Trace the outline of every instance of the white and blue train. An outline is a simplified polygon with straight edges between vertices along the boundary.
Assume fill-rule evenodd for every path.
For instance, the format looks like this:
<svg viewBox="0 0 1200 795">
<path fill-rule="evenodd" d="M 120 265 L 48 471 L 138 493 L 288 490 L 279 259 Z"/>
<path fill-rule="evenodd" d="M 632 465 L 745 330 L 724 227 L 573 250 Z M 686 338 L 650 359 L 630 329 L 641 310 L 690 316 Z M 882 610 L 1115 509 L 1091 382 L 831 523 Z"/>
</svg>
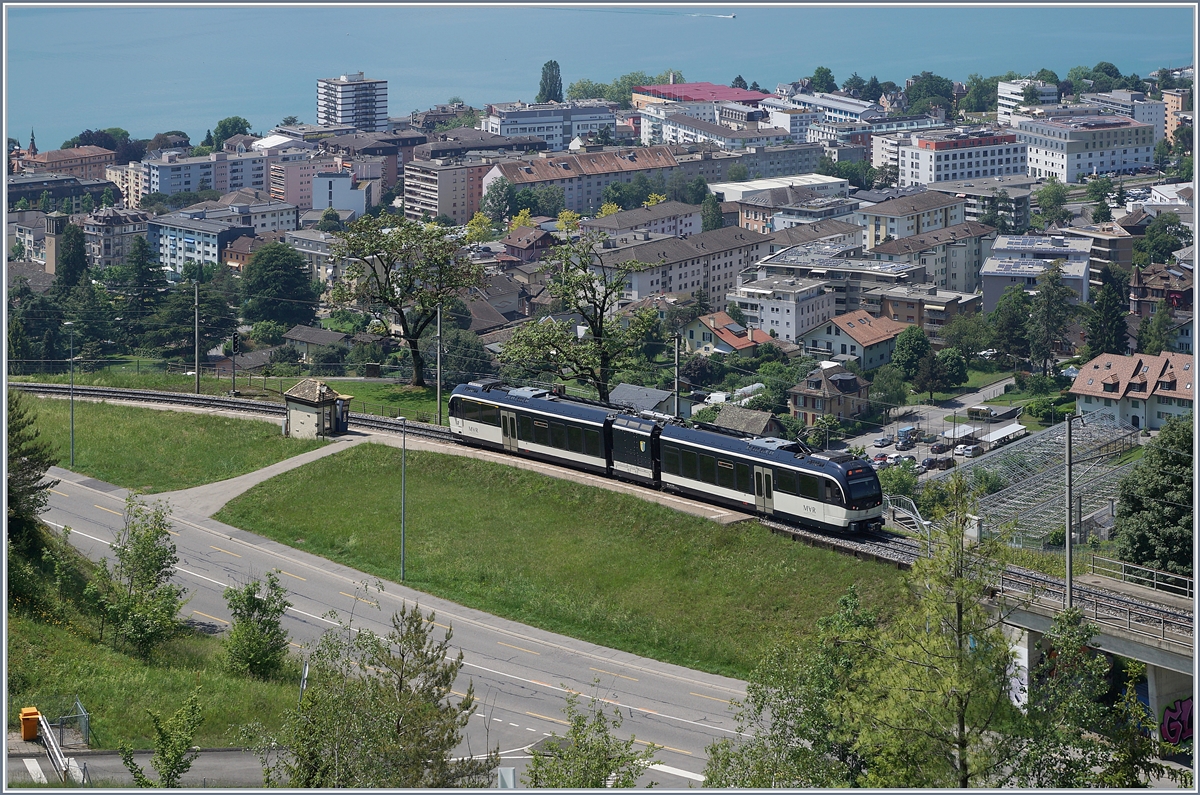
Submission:
<svg viewBox="0 0 1200 795">
<path fill-rule="evenodd" d="M 450 398 L 450 431 L 463 442 L 663 489 L 704 501 L 826 530 L 860 532 L 882 528 L 882 494 L 878 477 L 868 463 L 844 453 L 813 452 L 798 443 L 772 438 L 747 438 L 690 427 L 669 418 L 639 416 L 599 403 L 568 398 L 537 387 L 511 388 L 492 378 L 456 386 Z"/>
</svg>

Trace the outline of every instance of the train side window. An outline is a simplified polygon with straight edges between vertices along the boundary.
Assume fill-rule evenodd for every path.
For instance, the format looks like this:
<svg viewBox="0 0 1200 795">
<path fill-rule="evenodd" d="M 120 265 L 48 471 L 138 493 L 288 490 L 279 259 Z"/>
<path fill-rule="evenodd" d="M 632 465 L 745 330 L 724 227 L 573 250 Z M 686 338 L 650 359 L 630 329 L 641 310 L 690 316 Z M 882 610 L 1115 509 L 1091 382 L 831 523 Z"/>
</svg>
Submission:
<svg viewBox="0 0 1200 795">
<path fill-rule="evenodd" d="M 565 450 L 568 448 L 567 439 L 567 430 L 564 424 L 556 422 L 550 422 L 551 445 L 556 448 Z"/>
<path fill-rule="evenodd" d="M 500 425 L 499 418 L 499 407 L 490 405 L 480 404 L 480 423 L 498 427 Z"/>
<path fill-rule="evenodd" d="M 718 462 L 717 473 L 717 485 L 724 488 L 733 489 L 735 477 L 734 470 L 734 465 L 730 462 L 722 460 Z"/>
<path fill-rule="evenodd" d="M 519 438 L 526 441 L 532 440 L 534 436 L 533 429 L 533 421 L 531 417 L 522 415 L 518 417 L 519 429 Z"/>
<path fill-rule="evenodd" d="M 841 491 L 838 485 L 833 480 L 824 480 L 825 490 L 825 502 L 831 504 L 838 505 L 842 505 L 843 501 Z"/>
<path fill-rule="evenodd" d="M 773 499 L 773 490 L 772 485 L 774 479 L 771 472 L 764 473 L 764 483 L 765 497 L 768 501 Z"/>
<path fill-rule="evenodd" d="M 462 409 L 463 399 L 455 397 L 451 399 L 449 409 L 451 418 L 462 419 Z"/>
<path fill-rule="evenodd" d="M 583 438 L 583 433 L 581 428 L 572 425 L 567 427 L 567 431 L 568 449 L 573 452 L 580 453 L 584 453 Z"/>
<path fill-rule="evenodd" d="M 681 476 L 685 478 L 694 480 L 697 479 L 698 459 L 696 452 L 683 449 L 681 459 Z"/>
<path fill-rule="evenodd" d="M 594 457 L 602 457 L 601 448 L 600 431 L 592 429 L 584 429 L 585 454 Z"/>
<path fill-rule="evenodd" d="M 464 400 L 463 403 L 463 419 L 469 421 L 479 421 L 479 414 L 480 404 L 474 401 Z"/>
<path fill-rule="evenodd" d="M 678 448 L 672 445 L 664 445 L 662 447 L 662 472 L 666 474 L 680 475 L 680 452 Z"/>
<path fill-rule="evenodd" d="M 701 454 L 699 457 L 699 480 L 706 483 L 712 484 L 716 484 L 716 460 L 713 456 Z"/>
<path fill-rule="evenodd" d="M 751 469 L 749 465 L 744 463 L 737 463 L 735 466 L 736 482 L 736 489 L 744 493 L 753 493 L 753 488 L 751 480 Z"/>
<path fill-rule="evenodd" d="M 799 474 L 799 495 L 804 498 L 816 501 L 821 501 L 821 491 L 819 479 L 811 475 Z"/>
<path fill-rule="evenodd" d="M 536 420 L 534 422 L 533 435 L 535 443 L 548 446 L 550 445 L 550 432 L 548 423 L 544 421 Z"/>
<path fill-rule="evenodd" d="M 794 495 L 798 494 L 796 473 L 791 471 L 781 469 L 776 471 L 775 482 L 775 489 L 786 494 Z"/>
</svg>

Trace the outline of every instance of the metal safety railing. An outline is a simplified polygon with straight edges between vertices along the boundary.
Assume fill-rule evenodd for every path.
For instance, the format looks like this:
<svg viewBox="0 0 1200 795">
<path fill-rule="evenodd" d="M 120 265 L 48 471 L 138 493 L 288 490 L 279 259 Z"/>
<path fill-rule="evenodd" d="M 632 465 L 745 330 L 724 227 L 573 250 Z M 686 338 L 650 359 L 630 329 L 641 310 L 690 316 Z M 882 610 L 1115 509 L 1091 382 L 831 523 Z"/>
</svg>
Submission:
<svg viewBox="0 0 1200 795">
<path fill-rule="evenodd" d="M 1091 573 L 1112 578 L 1124 582 L 1145 587 L 1190 599 L 1195 599 L 1195 587 L 1193 578 L 1121 561 L 1092 555 L 1091 560 Z"/>
</svg>

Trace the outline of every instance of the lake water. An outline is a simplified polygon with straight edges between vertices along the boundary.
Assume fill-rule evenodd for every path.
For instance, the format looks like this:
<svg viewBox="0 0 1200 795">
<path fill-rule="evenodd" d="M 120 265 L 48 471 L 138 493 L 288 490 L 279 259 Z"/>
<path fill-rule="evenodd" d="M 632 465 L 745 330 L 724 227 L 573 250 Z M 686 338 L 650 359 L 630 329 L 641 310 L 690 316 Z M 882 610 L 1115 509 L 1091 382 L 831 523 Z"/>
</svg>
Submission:
<svg viewBox="0 0 1200 795">
<path fill-rule="evenodd" d="M 27 145 L 30 128 L 35 128 L 40 149 L 49 150 L 85 128 L 123 127 L 142 139 L 172 129 L 186 130 L 197 143 L 220 118 L 240 114 L 263 133 L 289 114 L 315 122 L 315 80 L 355 71 L 389 81 L 389 115 L 398 116 L 458 96 L 471 104 L 535 98 L 544 61 L 558 60 L 564 85 L 584 77 L 604 82 L 637 69 L 654 75 L 674 67 L 689 80 L 728 84 L 737 74 L 770 90 L 778 83 L 810 75 L 819 64 L 830 68 L 840 83 L 852 72 L 898 82 L 925 69 L 953 79 L 1050 68 L 1063 77 L 1072 66 L 1109 60 L 1125 73 L 1193 63 L 1195 21 L 1192 8 L 1030 7 L 999 8 L 947 7 L 751 7 L 731 3 L 729 7 L 487 8 L 425 7 L 84 7 L 6 8 L 6 134 Z"/>
</svg>

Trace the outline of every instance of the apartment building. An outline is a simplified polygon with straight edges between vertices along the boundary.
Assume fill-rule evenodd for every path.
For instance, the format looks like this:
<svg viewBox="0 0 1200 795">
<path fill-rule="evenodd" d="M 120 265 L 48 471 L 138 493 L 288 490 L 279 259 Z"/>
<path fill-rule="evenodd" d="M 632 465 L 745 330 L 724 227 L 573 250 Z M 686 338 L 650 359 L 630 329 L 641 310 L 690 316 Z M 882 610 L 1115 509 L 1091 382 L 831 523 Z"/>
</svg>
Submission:
<svg viewBox="0 0 1200 795">
<path fill-rule="evenodd" d="M 928 284 L 947 289 L 973 293 L 978 286 L 979 272 L 984 261 L 991 255 L 996 235 L 996 228 L 973 222 L 964 222 L 952 226 L 879 244 L 866 252 L 867 256 L 880 261 L 918 263 L 925 266 Z"/>
<path fill-rule="evenodd" d="M 638 112 L 641 118 L 640 131 L 641 144 L 648 146 L 664 143 L 663 122 L 671 116 L 680 115 L 716 124 L 717 118 L 716 103 L 711 102 L 665 102 L 648 104 Z"/>
<path fill-rule="evenodd" d="M 83 230 L 85 250 L 89 267 L 100 269 L 123 264 L 128 256 L 134 239 L 147 236 L 148 223 L 154 214 L 139 210 L 108 207 L 95 210 L 82 218 L 77 224 Z"/>
<path fill-rule="evenodd" d="M 1142 269 L 1132 268 L 1130 279 L 1129 312 L 1139 318 L 1149 317 L 1157 312 L 1159 302 L 1163 301 L 1173 310 L 1192 311 L 1194 300 L 1194 268 L 1189 264 L 1176 263 L 1172 264 L 1152 264 Z"/>
<path fill-rule="evenodd" d="M 805 351 L 811 355 L 839 361 L 855 360 L 862 370 L 872 370 L 890 362 L 895 346 L 895 341 L 901 332 L 913 324 L 898 322 L 886 316 L 874 317 L 866 308 L 838 315 L 804 335 L 802 341 Z"/>
<path fill-rule="evenodd" d="M 269 192 L 272 199 L 289 203 L 303 210 L 313 209 L 313 180 L 317 173 L 335 169 L 332 156 L 308 159 L 274 162 L 269 165 Z"/>
<path fill-rule="evenodd" d="M 349 125 L 362 132 L 386 132 L 388 128 L 387 114 L 388 88 L 386 80 L 364 78 L 364 72 L 344 73 L 340 77 L 317 79 L 317 110 L 316 117 L 318 125 Z"/>
<path fill-rule="evenodd" d="M 1059 98 L 1057 84 L 1028 79 L 1013 81 L 999 81 L 997 88 L 997 121 L 1001 124 L 1009 125 L 1013 123 L 1011 118 L 1016 108 L 1028 105 L 1024 98 L 1024 93 L 1027 86 L 1034 86 L 1038 95 L 1039 104 L 1044 105 L 1058 104 Z"/>
<path fill-rule="evenodd" d="M 224 195 L 219 200 L 201 202 L 183 209 L 179 212 L 194 218 L 235 223 L 253 228 L 256 234 L 293 230 L 299 227 L 299 210 L 295 205 L 275 200 L 263 191 L 241 190 Z"/>
<path fill-rule="evenodd" d="M 373 203 L 370 187 L 371 182 L 358 183 L 353 174 L 345 171 L 321 171 L 313 176 L 313 210 L 322 210 L 330 208 L 353 211 L 360 218 Z"/>
<path fill-rule="evenodd" d="M 1076 412 L 1081 415 L 1097 412 L 1107 413 L 1130 424 L 1135 428 L 1159 429 L 1169 420 L 1192 412 L 1194 407 L 1194 357 L 1189 354 L 1165 352 L 1156 356 L 1137 354 L 1130 356 L 1102 354 L 1082 366 L 1071 387 L 1070 394 L 1076 397 Z"/>
<path fill-rule="evenodd" d="M 457 225 L 466 224 L 479 210 L 483 194 L 483 180 L 500 159 L 493 157 L 462 157 L 450 159 L 414 160 L 404 166 L 404 214 L 411 220 L 431 219 L 443 215 L 453 219 Z"/>
<path fill-rule="evenodd" d="M 1024 291 L 1032 295 L 1038 290 L 1037 280 L 1050 266 L 1054 260 L 1025 258 L 1020 259 L 999 257 L 995 253 L 984 262 L 980 272 L 980 282 L 983 300 L 983 310 L 989 313 L 994 311 L 1004 291 L 1014 285 L 1020 285 Z M 1062 264 L 1063 283 L 1075 293 L 1069 302 L 1075 305 L 1089 303 L 1089 285 L 1090 269 L 1088 263 L 1084 262 L 1066 262 Z"/>
<path fill-rule="evenodd" d="M 1093 119 L 1075 120 L 1048 119 L 1044 121 L 1022 121 L 1017 129 L 1017 141 L 1028 145 L 1028 172 L 1030 176 L 1044 178 L 1054 174 L 1061 182 L 1078 183 L 1087 175 L 1133 173 L 1142 168 L 1149 167 L 1153 161 L 1154 127 L 1125 116 L 1101 116 Z"/>
<path fill-rule="evenodd" d="M 809 372 L 800 383 L 788 390 L 790 414 L 808 426 L 814 426 L 820 417 L 828 415 L 839 419 L 857 417 L 870 411 L 869 391 L 871 383 L 835 361 L 821 361 L 818 366 Z"/>
<path fill-rule="evenodd" d="M 920 326 L 936 349 L 944 348 L 943 329 L 957 315 L 979 313 L 982 307 L 982 297 L 976 293 L 942 289 L 934 285 L 925 285 L 882 286 L 865 292 L 863 296 L 864 306 L 874 317 L 886 317 L 896 321 Z"/>
<path fill-rule="evenodd" d="M 856 213 L 854 222 L 863 227 L 863 246 L 866 251 L 883 243 L 885 238 L 894 239 L 918 235 L 963 223 L 966 203 L 964 199 L 933 191 L 927 191 L 922 193 L 893 199 L 861 208 Z"/>
<path fill-rule="evenodd" d="M 223 250 L 237 237 L 254 235 L 254 227 L 231 221 L 208 220 L 202 217 L 193 217 L 185 211 L 157 216 L 147 222 L 147 240 L 150 250 L 156 254 L 160 265 L 178 274 L 186 263 L 193 262 L 204 265 L 220 263 Z"/>
<path fill-rule="evenodd" d="M 924 131 L 912 133 L 906 145 L 898 146 L 898 184 L 902 187 L 933 184 L 940 181 L 945 181 L 1026 174 L 1027 146 L 1023 143 L 1018 143 L 1016 135 L 1002 130 L 986 128 L 972 129 L 959 127 L 951 131 Z"/>
<path fill-rule="evenodd" d="M 919 263 L 895 262 L 850 258 L 847 244 L 820 240 L 783 249 L 762 259 L 739 275 L 738 287 L 762 279 L 776 277 L 804 278 L 826 280 L 833 295 L 837 315 L 862 309 L 862 292 L 883 285 L 922 283 L 926 280 L 925 266 Z"/>
<path fill-rule="evenodd" d="M 650 264 L 647 268 L 631 275 L 623 298 L 636 301 L 658 293 L 695 293 L 703 289 L 713 296 L 720 296 L 736 287 L 738 274 L 762 255 L 768 236 L 733 227 L 691 235 L 686 239 L 640 231 L 602 241 L 596 248 L 598 267 L 613 267 L 632 260 Z"/>
<path fill-rule="evenodd" d="M 483 195 L 494 180 L 503 177 L 518 190 L 546 185 L 563 187 L 566 208 L 584 214 L 590 214 L 601 206 L 604 187 L 615 181 L 631 181 L 637 174 L 644 174 L 648 177 L 660 176 L 665 180 L 678 165 L 670 149 L 661 145 L 636 149 L 565 155 L 553 155 L 546 153 L 541 157 L 499 162 L 492 167 L 484 178 L 482 189 Z"/>
<path fill-rule="evenodd" d="M 304 259 L 314 280 L 321 282 L 327 288 L 331 287 L 336 280 L 340 278 L 345 265 L 345 260 L 335 260 L 331 255 L 332 248 L 339 240 L 330 233 L 307 229 L 286 232 L 285 242 L 297 251 Z"/>
<path fill-rule="evenodd" d="M 183 192 L 196 192 L 210 189 L 225 193 L 244 188 L 265 190 L 267 167 L 272 158 L 264 152 L 229 153 L 217 151 L 206 156 L 184 157 L 179 151 L 166 151 L 157 158 L 142 160 L 137 166 L 142 172 L 140 184 L 142 192 L 139 197 L 131 197 L 130 203 L 136 203 L 136 199 L 152 193 L 173 194 Z"/>
<path fill-rule="evenodd" d="M 1107 263 L 1114 263 L 1127 272 L 1133 267 L 1133 248 L 1136 237 L 1115 221 L 1106 222 L 1066 228 L 1060 231 L 1069 240 L 1087 241 L 1089 245 L 1089 260 L 1091 268 L 1097 272 Z"/>
<path fill-rule="evenodd" d="M 844 218 L 852 215 L 859 205 L 858 201 L 840 196 L 829 196 L 807 187 L 788 185 L 745 193 L 732 202 L 738 210 L 738 226 L 765 234 L 795 226 L 835 218 Z"/>
<path fill-rule="evenodd" d="M 1028 228 L 1031 222 L 1031 196 L 1037 179 L 1024 174 L 976 180 L 965 180 L 946 182 L 936 182 L 927 186 L 931 190 L 965 199 L 966 203 L 964 217 L 967 222 L 980 222 L 980 217 L 990 212 L 992 205 L 996 204 L 1000 215 L 1006 218 L 1011 230 L 1019 232 Z M 1002 192 L 1008 199 L 1007 207 L 1000 201 Z"/>
<path fill-rule="evenodd" d="M 1191 111 L 1184 111 L 1192 89 L 1164 89 L 1162 93 L 1164 108 L 1164 134 L 1173 140 L 1174 131 L 1181 125 L 1179 114 Z"/>
<path fill-rule="evenodd" d="M 735 303 L 744 314 L 748 328 L 758 329 L 787 342 L 796 342 L 805 334 L 830 320 L 837 309 L 833 294 L 825 292 L 829 282 L 824 280 L 789 277 L 769 277 L 739 286 L 723 295 L 726 303 Z"/>
<path fill-rule="evenodd" d="M 603 218 L 591 218 L 580 223 L 581 231 L 600 231 L 610 237 L 616 237 L 635 231 L 648 231 L 654 233 L 686 238 L 702 231 L 702 214 L 699 206 L 673 201 L 666 201 L 656 205 L 619 212 Z"/>
<path fill-rule="evenodd" d="M 1162 140 L 1166 133 L 1166 105 L 1164 101 L 1150 98 L 1141 92 L 1125 90 L 1115 90 L 1110 92 L 1096 93 L 1085 93 L 1080 98 L 1083 103 L 1096 106 L 1117 115 L 1128 117 L 1142 123 L 1152 125 L 1154 129 L 1154 142 Z"/>
<path fill-rule="evenodd" d="M 882 118 L 887 115 L 882 107 L 875 103 L 836 94 L 817 92 L 808 94 L 796 84 L 779 84 L 775 96 L 767 97 L 760 96 L 760 105 L 767 108 L 776 109 L 796 108 L 821 112 L 827 121 L 857 121 Z"/>
<path fill-rule="evenodd" d="M 661 135 L 664 143 L 683 145 L 707 143 L 713 144 L 724 150 L 738 150 L 753 146 L 758 147 L 780 145 L 789 141 L 791 134 L 787 129 L 768 126 L 759 126 L 757 122 L 751 122 L 741 129 L 736 129 L 716 123 L 704 121 L 680 114 L 674 114 L 666 117 L 661 123 Z"/>
<path fill-rule="evenodd" d="M 278 125 L 270 130 L 270 135 L 279 135 L 290 139 L 307 143 L 315 143 L 325 138 L 356 133 L 361 131 L 352 124 L 331 123 L 323 124 L 308 124 Z"/>
<path fill-rule="evenodd" d="M 54 150 L 25 155 L 17 160 L 17 168 L 25 172 L 48 172 L 90 179 L 106 179 L 106 167 L 115 164 L 116 152 L 98 146 L 86 145 L 73 148 Z"/>
<path fill-rule="evenodd" d="M 413 159 L 425 160 L 451 159 L 469 154 L 483 155 L 488 154 L 508 154 L 514 156 L 529 152 L 539 152 L 547 150 L 548 146 L 545 140 L 534 135 L 514 136 L 503 136 L 471 128 L 458 128 L 453 130 L 436 134 L 435 139 L 417 144 L 412 151 L 412 156 L 404 159 L 405 165 Z"/>
<path fill-rule="evenodd" d="M 804 142 L 808 141 L 808 130 L 810 126 L 824 120 L 824 111 L 793 108 L 778 109 L 769 107 L 767 120 L 771 126 L 787 130 L 793 141 Z"/>
<path fill-rule="evenodd" d="M 857 256 L 861 254 L 861 237 L 862 227 L 836 219 L 827 219 L 776 230 L 769 234 L 770 240 L 767 245 L 767 255 L 771 255 L 783 249 L 809 243 L 823 243 L 842 247 L 841 256 Z"/>
<path fill-rule="evenodd" d="M 36 208 L 43 193 L 48 193 L 57 208 L 63 199 L 70 199 L 72 204 L 71 212 L 79 212 L 83 195 L 91 194 L 94 206 L 100 206 L 106 189 L 111 191 L 115 201 L 119 203 L 124 195 L 116 184 L 106 179 L 83 178 L 71 175 L 48 172 L 31 172 L 19 174 L 8 175 L 6 185 L 6 201 L 10 210 L 24 198 L 31 208 Z"/>
<path fill-rule="evenodd" d="M 612 104 L 604 100 L 589 99 L 560 103 L 554 102 L 531 104 L 521 102 L 486 104 L 480 129 L 498 135 L 534 135 L 545 140 L 551 151 L 564 151 L 573 139 L 607 127 L 615 129 L 616 123 Z"/>
</svg>

